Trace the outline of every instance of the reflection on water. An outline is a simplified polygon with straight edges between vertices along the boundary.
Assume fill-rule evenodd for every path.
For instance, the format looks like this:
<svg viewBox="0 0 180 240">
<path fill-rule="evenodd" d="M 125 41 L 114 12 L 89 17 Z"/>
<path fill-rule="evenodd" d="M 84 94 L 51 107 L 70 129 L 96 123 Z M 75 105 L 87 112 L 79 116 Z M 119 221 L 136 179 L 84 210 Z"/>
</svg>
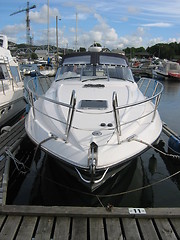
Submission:
<svg viewBox="0 0 180 240">
<path fill-rule="evenodd" d="M 68 174 L 64 169 L 60 169 L 54 165 L 54 161 L 50 158 L 47 158 L 44 165 L 43 169 L 41 173 L 38 177 L 38 183 L 33 190 L 34 196 L 32 196 L 32 203 L 38 205 L 36 204 L 51 205 L 62 205 L 85 206 L 106 206 L 109 204 L 115 206 L 126 206 L 131 205 L 142 206 L 142 204 L 147 204 L 143 201 L 144 194 L 144 190 L 138 191 L 132 193 L 126 194 L 121 193 L 143 186 L 145 182 L 145 176 L 141 159 L 134 159 L 130 165 L 119 174 L 116 175 L 109 180 L 101 187 L 97 190 L 92 193 L 86 191 L 86 189 L 73 177 Z M 148 199 L 148 205 L 150 200 Z M 110 195 L 109 197 L 105 195 Z"/>
<path fill-rule="evenodd" d="M 46 205 L 57 205 L 90 206 L 106 206 L 109 204 L 114 206 L 143 207 L 180 207 L 180 174 L 175 175 L 171 178 L 168 177 L 180 170 L 180 159 L 174 159 L 166 156 L 153 149 L 150 149 L 132 162 L 128 167 L 105 183 L 102 187 L 91 194 L 75 179 L 62 169 L 57 170 L 55 163 L 51 158 L 46 156 L 42 151 L 38 151 L 36 155 L 35 160 L 31 163 L 34 156 L 35 146 L 27 139 L 22 144 L 21 149 L 18 154 L 17 158 L 23 161 L 29 170 L 26 174 L 14 172 L 14 164 L 11 165 L 10 181 L 8 191 L 8 204 L 23 204 Z M 180 134 L 180 129 L 179 125 L 180 115 L 179 105 L 180 101 L 180 82 L 175 82 L 161 81 L 164 85 L 164 91 L 160 103 L 159 110 L 162 120 L 172 129 L 178 134 Z M 167 145 L 168 137 L 162 132 L 160 141 L 157 147 L 167 153 L 168 149 Z M 107 197 L 104 195 L 110 195 Z M 164 181 L 160 180 L 167 179 Z M 132 190 L 137 189 L 137 191 Z"/>
<path fill-rule="evenodd" d="M 167 125 L 177 133 L 180 135 L 180 129 L 179 125 L 180 119 L 180 109 L 179 105 L 180 101 L 180 81 L 166 80 L 162 81 L 162 82 L 164 86 L 164 90 L 160 101 L 159 110 L 161 117 L 162 120 L 167 123 Z"/>
<path fill-rule="evenodd" d="M 11 172 L 11 180 L 9 183 L 8 200 L 8 204 L 20 204 L 43 205 L 89 206 L 105 206 L 109 205 L 116 206 L 134 206 L 138 207 L 143 206 L 145 207 L 152 206 L 153 202 L 152 198 L 153 194 L 151 187 L 142 190 L 141 187 L 148 184 L 148 181 L 142 160 L 140 157 L 133 160 L 131 164 L 121 172 L 105 182 L 105 184 L 97 190 L 92 193 L 87 191 L 77 180 L 64 170 L 56 166 L 52 158 L 46 155 L 42 151 L 38 151 L 38 153 L 32 164 L 28 163 L 28 159 L 32 159 L 35 151 L 35 146 L 30 143 L 28 139 L 28 149 L 22 144 L 20 153 L 16 157 L 25 156 L 23 160 L 21 159 L 28 168 L 29 171 L 26 174 L 15 171 L 13 165 Z M 24 155 L 28 152 L 30 153 L 30 158 Z M 137 188 L 137 191 L 132 191 Z M 15 184 L 17 188 L 14 188 Z"/>
</svg>

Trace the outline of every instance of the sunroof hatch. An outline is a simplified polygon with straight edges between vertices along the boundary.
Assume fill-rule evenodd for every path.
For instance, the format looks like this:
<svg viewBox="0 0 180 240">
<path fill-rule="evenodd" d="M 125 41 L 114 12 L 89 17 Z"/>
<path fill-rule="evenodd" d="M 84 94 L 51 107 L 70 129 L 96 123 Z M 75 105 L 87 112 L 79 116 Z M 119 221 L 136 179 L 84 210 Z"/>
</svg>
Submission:
<svg viewBox="0 0 180 240">
<path fill-rule="evenodd" d="M 106 100 L 81 100 L 80 104 L 80 108 L 83 109 L 98 109 L 100 110 L 105 109 L 109 106 L 108 105 Z"/>
</svg>

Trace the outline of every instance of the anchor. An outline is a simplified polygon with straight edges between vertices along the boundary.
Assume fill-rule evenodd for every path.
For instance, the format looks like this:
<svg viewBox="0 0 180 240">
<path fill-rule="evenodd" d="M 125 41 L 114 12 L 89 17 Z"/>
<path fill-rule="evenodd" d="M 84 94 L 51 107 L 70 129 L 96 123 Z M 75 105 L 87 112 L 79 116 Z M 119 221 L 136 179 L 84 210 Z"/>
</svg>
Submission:
<svg viewBox="0 0 180 240">
<path fill-rule="evenodd" d="M 91 178 L 91 183 L 94 183 L 94 176 L 96 172 L 96 169 L 98 157 L 98 145 L 94 142 L 93 142 L 90 144 L 90 148 L 88 154 L 88 161 L 89 171 Z"/>
</svg>

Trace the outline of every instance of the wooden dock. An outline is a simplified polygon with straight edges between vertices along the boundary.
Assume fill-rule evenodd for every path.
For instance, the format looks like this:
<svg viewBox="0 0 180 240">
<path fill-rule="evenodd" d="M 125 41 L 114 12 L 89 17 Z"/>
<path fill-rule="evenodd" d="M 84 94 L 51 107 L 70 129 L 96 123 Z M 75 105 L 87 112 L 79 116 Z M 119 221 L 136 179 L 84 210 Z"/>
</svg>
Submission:
<svg viewBox="0 0 180 240">
<path fill-rule="evenodd" d="M 58 206 L 40 206 L 6 205 L 6 196 L 8 180 L 8 165 L 10 164 L 10 160 L 4 154 L 7 149 L 14 151 L 26 135 L 24 127 L 24 118 L 11 128 L 9 132 L 0 135 L 0 204 L 0 240 L 47 240 L 82 240 L 127 240 L 132 239 L 137 240 L 141 239 L 146 240 L 159 240 L 180 239 L 180 208 L 148 208 L 144 209 L 138 208 L 123 208 L 113 207 L 109 209 L 102 207 L 80 207 Z"/>
<path fill-rule="evenodd" d="M 133 74 L 136 75 L 143 77 L 143 76 L 146 77 L 152 77 L 152 69 L 146 68 L 147 67 L 143 67 L 141 68 L 131 68 Z"/>
<path fill-rule="evenodd" d="M 25 119 L 23 118 L 9 129 L 8 131 L 0 135 L 0 205 L 4 205 L 6 201 L 7 189 L 8 184 L 9 168 L 10 164 L 10 160 L 6 155 L 6 150 L 8 150 L 12 152 L 15 150 L 26 135 L 24 123 L 25 121 Z"/>
<path fill-rule="evenodd" d="M 82 240 L 80 239 L 89 240 L 127 240 L 131 239 L 138 240 L 142 239 L 155 240 L 171 240 L 180 239 L 180 210 L 175 208 L 171 209 L 146 209 L 146 213 L 142 214 L 138 213 L 138 209 L 134 209 L 134 213 L 129 213 L 133 209 L 123 208 L 113 208 L 111 212 L 108 211 L 104 208 L 72 207 L 58 207 L 28 206 L 4 206 L 0 208 L 0 240 L 9 240 L 13 239 L 20 240 L 33 240 L 31 239 L 40 240 L 38 239 L 47 240 Z"/>
</svg>

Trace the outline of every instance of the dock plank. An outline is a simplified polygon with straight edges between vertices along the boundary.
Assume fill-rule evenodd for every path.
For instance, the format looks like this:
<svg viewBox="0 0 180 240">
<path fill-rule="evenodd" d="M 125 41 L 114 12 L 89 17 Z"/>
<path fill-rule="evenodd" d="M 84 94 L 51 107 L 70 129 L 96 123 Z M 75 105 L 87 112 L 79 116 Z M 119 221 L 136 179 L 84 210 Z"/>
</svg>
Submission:
<svg viewBox="0 0 180 240">
<path fill-rule="evenodd" d="M 141 215 L 137 214 L 129 214 L 129 209 L 127 208 L 115 207 L 114 206 L 113 211 L 109 212 L 105 208 L 101 207 L 84 207 L 62 206 L 37 206 L 17 205 L 3 205 L 5 206 L 0 206 L 0 214 L 15 215 L 22 215 L 29 216 L 27 215 L 36 216 L 50 216 L 79 217 L 104 217 L 108 218 L 117 217 L 126 218 L 124 217 L 131 218 L 164 218 L 162 219 L 169 218 L 178 218 L 179 220 L 180 214 L 180 208 L 147 208 L 146 210 L 146 214 Z"/>
<path fill-rule="evenodd" d="M 105 240 L 105 235 L 104 230 L 103 219 L 101 218 L 90 218 L 90 224 L 89 222 L 90 228 L 90 239 L 92 240 L 96 239 L 101 240 Z"/>
<path fill-rule="evenodd" d="M 83 240 L 87 240 L 87 218 L 73 218 L 72 229 L 72 235 L 71 239 L 74 240 L 80 239 Z"/>
<path fill-rule="evenodd" d="M 156 224 L 160 235 L 163 240 L 169 240 L 169 239 L 173 240 L 177 240 L 177 239 L 173 230 L 169 222 L 168 223 L 168 219 L 155 219 L 155 222 Z"/>
<path fill-rule="evenodd" d="M 143 239 L 150 240 L 158 240 L 159 238 L 156 231 L 152 221 L 151 219 L 138 219 L 138 221 L 141 231 L 143 238 Z"/>
<path fill-rule="evenodd" d="M 8 217 L 0 233 L 0 239 L 5 240 L 13 240 L 15 236 L 17 230 L 19 226 L 21 220 L 21 216 L 8 216 Z"/>
<path fill-rule="evenodd" d="M 18 232 L 18 234 L 16 238 L 16 240 L 32 240 L 32 238 L 35 227 L 37 221 L 37 217 L 33 217 L 27 216 L 26 218 L 26 215 L 23 219 L 22 223 Z"/>
<path fill-rule="evenodd" d="M 6 148 L 7 147 L 11 146 L 17 139 L 21 138 L 22 135 L 25 134 L 25 127 L 24 122 L 25 124 L 25 119 L 23 118 L 12 127 L 9 132 L 3 133 L 5 134 L 0 135 L 0 157 L 3 154 Z"/>
<path fill-rule="evenodd" d="M 1 215 L 0 216 L 0 230 L 2 227 L 2 225 L 5 219 L 5 216 Z"/>
<path fill-rule="evenodd" d="M 52 217 L 46 217 L 44 216 L 40 218 L 36 233 L 35 238 L 37 240 L 49 240 L 51 237 L 53 222 L 54 218 Z"/>
<path fill-rule="evenodd" d="M 70 229 L 70 220 L 72 220 L 68 217 L 57 217 L 56 222 L 54 233 L 54 237 L 53 240 L 67 240 L 69 239 Z"/>
<path fill-rule="evenodd" d="M 120 222 L 119 218 L 106 218 L 106 224 L 107 236 L 108 240 L 123 240 L 123 236 L 120 224 Z"/>
<path fill-rule="evenodd" d="M 0 143 L 4 142 L 6 139 L 11 137 L 11 134 L 15 132 L 19 129 L 23 129 L 25 125 L 24 126 L 25 122 L 25 118 L 23 118 L 20 120 L 15 124 L 11 127 L 10 128 L 7 132 L 4 132 L 4 133 L 0 135 Z"/>
<path fill-rule="evenodd" d="M 136 219 L 128 218 L 123 218 L 122 221 L 125 234 L 127 240 L 128 239 L 132 239 L 141 240 L 141 239 L 138 229 L 136 222 Z"/>
<path fill-rule="evenodd" d="M 180 215 L 176 215 L 180 208 L 169 209 L 157 209 L 146 209 L 147 214 L 130 214 L 128 208 L 113 208 L 113 212 L 106 211 L 105 208 L 84 208 L 74 207 L 63 206 L 61 207 L 55 206 L 51 207 L 39 206 L 15 206 L 5 205 L 0 207 L 0 239 L 5 240 L 20 240 L 24 239 L 29 240 L 49 239 L 56 240 L 70 240 L 79 239 L 92 240 L 96 239 L 101 240 L 122 240 L 126 239 L 128 240 L 132 239 L 139 240 L 137 239 L 150 240 L 169 240 L 180 239 L 179 235 L 180 233 Z M 162 216 L 164 211 L 166 217 Z M 92 216 L 88 216 L 90 212 Z M 170 214 L 168 218 L 167 212 Z M 160 215 L 157 214 L 159 210 Z M 156 217 L 152 217 L 153 214 Z"/>
<path fill-rule="evenodd" d="M 180 239 L 180 219 L 170 219 L 171 223 L 173 226 L 179 239 Z"/>
<path fill-rule="evenodd" d="M 20 137 L 26 133 L 24 128 L 18 131 L 19 132 L 14 132 L 11 136 L 11 138 L 7 138 L 5 141 L 0 144 L 1 149 L 0 150 L 0 156 L 5 153 L 6 148 L 10 147 L 14 143 L 19 139 L 22 138 Z"/>
</svg>

